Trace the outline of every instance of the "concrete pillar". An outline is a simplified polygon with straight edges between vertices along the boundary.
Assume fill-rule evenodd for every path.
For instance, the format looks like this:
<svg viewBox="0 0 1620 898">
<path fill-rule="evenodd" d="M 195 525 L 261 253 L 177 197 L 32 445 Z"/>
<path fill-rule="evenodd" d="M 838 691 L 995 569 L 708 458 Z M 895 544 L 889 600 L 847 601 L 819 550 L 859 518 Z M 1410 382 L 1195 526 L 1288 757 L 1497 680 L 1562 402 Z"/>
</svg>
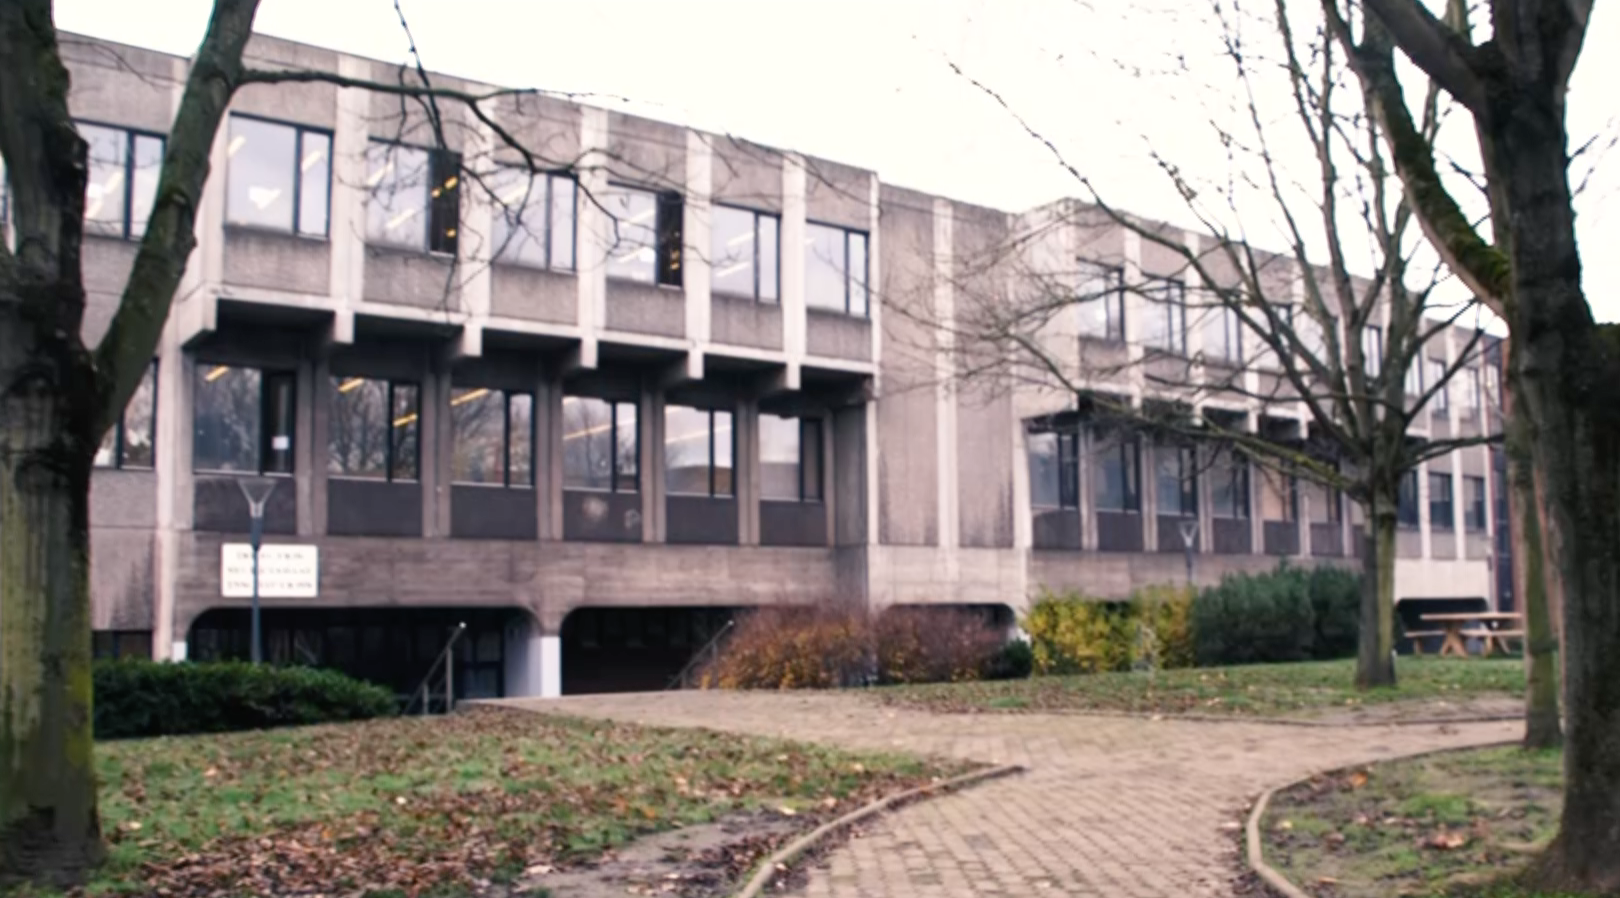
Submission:
<svg viewBox="0 0 1620 898">
<path fill-rule="evenodd" d="M 1430 525 L 1429 511 L 1428 462 L 1418 466 L 1417 483 L 1417 496 L 1419 520 L 1419 528 L 1421 548 L 1421 558 L 1428 559 L 1432 557 L 1432 537 Z"/>
<path fill-rule="evenodd" d="M 607 187 L 608 116 L 606 110 L 586 106 L 581 108 L 581 135 L 580 156 L 583 164 L 578 168 L 579 186 L 584 195 L 580 198 L 577 212 L 576 237 L 578 244 L 576 248 L 578 298 L 577 319 L 581 337 L 577 361 L 579 368 L 594 369 L 597 365 L 598 335 L 605 317 L 606 277 L 606 253 L 611 239 L 609 218 L 591 196 L 600 196 Z"/>
<path fill-rule="evenodd" d="M 685 334 L 692 347 L 688 353 L 686 374 L 692 380 L 702 379 L 704 367 L 703 347 L 708 344 L 711 330 L 711 225 L 712 149 L 708 138 L 699 132 L 688 130 L 687 135 L 683 230 L 685 249 L 682 256 L 685 306 Z"/>
<path fill-rule="evenodd" d="M 330 281 L 329 292 L 338 309 L 338 315 L 349 323 L 333 338 L 338 342 L 353 342 L 352 308 L 363 300 L 366 217 L 366 158 L 370 93 L 359 88 L 338 89 L 336 118 L 333 141 L 329 211 Z M 365 80 L 371 76 L 369 62 L 347 55 L 338 55 L 339 74 Z"/>
<path fill-rule="evenodd" d="M 739 544 L 745 546 L 758 546 L 760 541 L 759 507 L 761 487 L 759 440 L 759 410 L 757 401 L 750 398 L 738 403 L 734 412 L 735 449 L 733 459 L 733 472 L 739 521 Z"/>
<path fill-rule="evenodd" d="M 657 389 L 642 389 L 638 403 L 639 434 L 640 438 L 639 464 L 643 522 L 643 541 L 647 543 L 663 543 L 666 539 L 666 496 L 663 452 L 665 435 L 664 407 L 665 399 L 663 392 Z"/>
<path fill-rule="evenodd" d="M 542 635 L 538 638 L 540 687 L 539 694 L 541 698 L 554 698 L 562 696 L 562 647 L 559 635 Z"/>
<path fill-rule="evenodd" d="M 1086 551 L 1096 551 L 1098 546 L 1098 527 L 1095 500 L 1095 486 L 1093 479 L 1095 464 L 1095 435 L 1091 426 L 1081 425 L 1077 437 L 1077 487 L 1081 525 L 1081 550 Z"/>
<path fill-rule="evenodd" d="M 953 208 L 949 200 L 935 199 L 933 209 L 933 297 L 934 313 L 940 323 L 934 350 L 937 496 L 936 504 L 938 544 L 943 553 L 946 580 L 955 582 L 959 560 L 955 550 L 960 544 L 957 413 L 956 392 L 953 377 L 955 368 L 953 331 L 955 314 L 954 276 L 954 231 Z"/>
<path fill-rule="evenodd" d="M 563 389 L 560 381 L 544 377 L 536 386 L 535 401 L 536 429 L 535 466 L 535 495 L 537 506 L 538 538 L 543 541 L 563 539 L 563 447 L 562 410 Z"/>
<path fill-rule="evenodd" d="M 419 444 L 421 477 L 423 482 L 423 533 L 426 538 L 447 537 L 450 531 L 451 473 L 453 434 L 449 412 L 451 381 L 448 364 L 437 358 L 430 366 L 421 386 Z"/>
<path fill-rule="evenodd" d="M 1160 448 L 1157 444 L 1144 439 L 1138 439 L 1140 503 L 1139 516 L 1143 532 L 1143 552 L 1152 553 L 1158 550 L 1158 542 L 1157 511 L 1158 507 L 1157 484 L 1157 464 Z"/>
<path fill-rule="evenodd" d="M 308 420 L 309 465 L 299 465 L 300 508 L 307 504 L 309 508 L 309 527 L 307 531 L 300 527 L 300 532 L 316 536 L 326 535 L 328 520 L 328 462 L 332 388 L 330 378 L 329 356 L 323 350 L 310 363 L 311 376 L 310 380 L 308 414 L 300 413 L 300 424 Z M 306 483 L 308 500 L 305 500 Z M 305 516 L 300 512 L 300 522 Z"/>
<path fill-rule="evenodd" d="M 780 225 L 781 257 L 779 265 L 780 293 L 783 327 L 783 351 L 786 358 L 785 387 L 790 390 L 799 390 L 801 371 L 806 351 L 806 314 L 805 281 L 806 277 L 807 201 L 806 172 L 802 158 L 788 152 L 783 158 L 783 211 Z M 873 256 L 869 247 L 869 259 Z"/>
<path fill-rule="evenodd" d="M 504 635 L 505 646 L 504 683 L 505 697 L 531 697 L 552 698 L 561 695 L 561 662 L 560 637 L 547 633 L 532 613 L 523 612 L 507 625 Z"/>
<path fill-rule="evenodd" d="M 180 544 L 183 534 L 192 528 L 194 504 L 194 478 L 192 472 L 192 388 L 195 362 L 179 345 L 179 325 L 172 317 L 165 325 L 160 338 L 155 401 L 155 425 L 156 537 L 154 573 L 153 650 L 156 659 L 172 658 L 177 647 L 183 660 L 185 633 L 174 631 L 174 611 L 178 588 L 176 574 L 180 566 Z"/>
<path fill-rule="evenodd" d="M 1141 235 L 1127 228 L 1123 235 L 1123 276 L 1126 289 L 1124 297 L 1125 317 L 1125 332 L 1129 362 L 1126 372 L 1130 400 L 1133 407 L 1139 407 L 1144 394 L 1145 374 L 1143 362 L 1145 354 L 1142 336 L 1147 315 L 1146 300 L 1141 296 L 1139 289 L 1143 282 L 1141 267 Z"/>
<path fill-rule="evenodd" d="M 294 403 L 294 454 L 292 487 L 295 492 L 297 504 L 296 519 L 296 533 L 303 538 L 316 534 L 314 487 L 314 470 L 318 461 L 313 434 L 315 430 L 314 415 L 319 393 L 315 384 L 315 364 L 308 357 L 300 359 L 295 370 Z M 320 452 L 320 463 L 324 465 L 324 452 Z"/>
</svg>

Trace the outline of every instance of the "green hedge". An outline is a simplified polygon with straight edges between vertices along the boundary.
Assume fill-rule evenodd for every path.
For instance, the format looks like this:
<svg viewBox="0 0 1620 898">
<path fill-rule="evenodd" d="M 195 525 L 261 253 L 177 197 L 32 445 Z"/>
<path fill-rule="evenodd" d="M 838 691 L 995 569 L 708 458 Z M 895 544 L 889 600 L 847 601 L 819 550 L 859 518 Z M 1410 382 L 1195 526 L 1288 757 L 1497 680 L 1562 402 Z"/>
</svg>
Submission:
<svg viewBox="0 0 1620 898">
<path fill-rule="evenodd" d="M 223 732 L 363 719 L 391 715 L 397 711 L 396 699 L 388 690 L 332 671 L 231 662 L 217 663 L 165 663 L 129 659 L 97 662 L 94 669 L 94 732 L 98 739 Z"/>
</svg>

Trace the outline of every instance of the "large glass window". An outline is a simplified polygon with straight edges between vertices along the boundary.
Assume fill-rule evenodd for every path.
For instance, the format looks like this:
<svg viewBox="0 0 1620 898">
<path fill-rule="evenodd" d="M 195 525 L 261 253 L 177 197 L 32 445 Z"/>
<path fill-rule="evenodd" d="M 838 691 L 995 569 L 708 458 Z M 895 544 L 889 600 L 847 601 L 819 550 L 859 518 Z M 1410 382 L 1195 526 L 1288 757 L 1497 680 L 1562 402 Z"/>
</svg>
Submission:
<svg viewBox="0 0 1620 898">
<path fill-rule="evenodd" d="M 600 200 L 608 215 L 609 243 L 607 266 L 607 276 L 652 284 L 679 287 L 682 283 L 683 218 L 684 210 L 680 194 L 672 192 L 662 193 L 614 184 L 601 194 Z"/>
<path fill-rule="evenodd" d="M 821 424 L 818 419 L 800 419 L 761 414 L 759 418 L 760 448 L 761 498 L 768 500 L 813 502 L 822 500 L 822 451 Z"/>
<path fill-rule="evenodd" d="M 419 390 L 415 384 L 356 377 L 333 377 L 333 400 L 329 426 L 328 469 L 332 475 L 357 478 L 409 481 L 418 479 Z"/>
<path fill-rule="evenodd" d="M 1140 455 L 1137 440 L 1116 437 L 1100 439 L 1096 451 L 1096 506 L 1098 511 L 1111 512 L 1136 512 L 1140 510 Z"/>
<path fill-rule="evenodd" d="M 1397 503 L 1397 525 L 1404 528 L 1416 528 L 1420 525 L 1418 485 L 1418 471 L 1409 469 L 1402 477 L 1398 486 Z"/>
<path fill-rule="evenodd" d="M 541 172 L 535 173 L 523 168 L 508 166 L 499 169 L 492 175 L 490 186 L 498 202 L 493 217 L 493 256 L 500 261 L 556 270 L 574 270 L 576 266 L 576 181 L 567 175 Z"/>
<path fill-rule="evenodd" d="M 1211 297 L 1211 306 L 1206 312 L 1203 328 L 1203 355 L 1210 360 L 1233 364 L 1242 362 L 1242 322 L 1236 310 L 1222 305 L 1219 297 Z"/>
<path fill-rule="evenodd" d="M 665 442 L 666 487 L 669 494 L 727 497 L 734 494 L 733 475 L 733 452 L 734 438 L 731 412 L 715 411 L 671 405 L 666 407 Z"/>
<path fill-rule="evenodd" d="M 262 371 L 255 368 L 198 364 L 194 400 L 194 435 L 193 458 L 195 470 L 255 474 L 291 474 L 294 468 L 295 376 L 289 372 Z"/>
<path fill-rule="evenodd" d="M 456 254 L 459 222 L 460 155 L 447 151 L 426 149 L 373 140 L 367 148 L 368 165 L 367 242 L 449 254 Z"/>
<path fill-rule="evenodd" d="M 1198 512 L 1197 474 L 1198 465 L 1195 448 L 1187 446 L 1161 446 L 1156 449 L 1156 483 L 1157 513 L 1161 515 L 1195 517 Z"/>
<path fill-rule="evenodd" d="M 1431 358 L 1425 360 L 1426 370 L 1426 381 L 1435 389 L 1431 402 L 1432 411 L 1443 413 L 1449 409 L 1449 385 L 1447 381 L 1447 366 L 1444 360 Z"/>
<path fill-rule="evenodd" d="M 807 226 L 806 249 L 806 304 L 810 307 L 834 310 L 856 316 L 866 316 L 868 312 L 868 235 L 864 232 L 810 222 Z"/>
<path fill-rule="evenodd" d="M 1263 468 L 1261 472 L 1260 497 L 1260 511 L 1262 521 L 1294 521 L 1298 519 L 1298 496 L 1296 480 L 1292 477 L 1272 470 Z"/>
<path fill-rule="evenodd" d="M 612 402 L 591 397 L 568 396 L 563 399 L 563 434 L 565 488 L 635 493 L 639 485 L 639 433 L 636 404 L 631 402 Z"/>
<path fill-rule="evenodd" d="M 137 240 L 143 235 L 151 214 L 164 151 L 163 137 L 108 126 L 75 123 L 79 134 L 88 144 L 88 175 L 85 200 L 85 225 L 87 233 Z"/>
<path fill-rule="evenodd" d="M 1211 500 L 1211 514 L 1213 518 L 1244 520 L 1249 519 L 1251 510 L 1249 468 L 1247 460 L 1230 452 L 1221 452 L 1214 460 L 1209 472 Z"/>
<path fill-rule="evenodd" d="M 1382 372 L 1384 342 L 1382 328 L 1375 325 L 1369 325 L 1363 332 L 1363 351 L 1366 375 L 1377 378 Z"/>
<path fill-rule="evenodd" d="M 1407 368 L 1405 380 L 1405 394 L 1410 397 L 1417 397 L 1422 395 L 1424 387 L 1424 360 L 1420 358 L 1412 361 Z"/>
<path fill-rule="evenodd" d="M 1063 508 L 1068 509 L 1078 508 L 1078 434 L 1073 432 L 1037 431 L 1028 435 L 1031 501 L 1032 507 L 1043 509 Z"/>
<path fill-rule="evenodd" d="M 451 467 L 453 483 L 527 488 L 533 486 L 533 394 L 482 387 L 457 387 L 452 390 L 450 411 L 453 439 Z"/>
<path fill-rule="evenodd" d="M 1464 476 L 1465 492 L 1465 527 L 1470 532 L 1483 533 L 1487 528 L 1487 510 L 1485 478 L 1474 476 Z"/>
<path fill-rule="evenodd" d="M 1123 272 L 1121 268 L 1082 261 L 1079 268 L 1077 299 L 1080 304 L 1080 333 L 1086 337 L 1110 341 L 1124 341 L 1125 335 Z"/>
<path fill-rule="evenodd" d="M 1472 417 L 1477 414 L 1481 403 L 1481 392 L 1480 373 L 1478 367 L 1465 367 L 1460 370 L 1460 378 L 1457 385 L 1459 393 L 1459 405 L 1460 413 L 1465 417 Z"/>
<path fill-rule="evenodd" d="M 332 137 L 326 132 L 232 114 L 229 127 L 226 219 L 231 223 L 262 227 L 309 236 L 326 236 L 328 229 Z"/>
<path fill-rule="evenodd" d="M 1429 513 L 1431 529 L 1451 531 L 1454 527 L 1453 485 L 1451 472 L 1430 472 L 1429 477 Z"/>
<path fill-rule="evenodd" d="M 779 221 L 777 216 L 745 209 L 716 205 L 712 210 L 711 289 L 716 292 L 753 298 L 773 303 L 778 297 Z"/>
<path fill-rule="evenodd" d="M 1305 506 L 1304 514 L 1311 523 L 1336 523 L 1342 520 L 1342 505 L 1340 492 L 1326 485 L 1312 481 L 1300 481 L 1298 488 Z"/>
<path fill-rule="evenodd" d="M 118 423 L 106 434 L 93 462 L 97 467 L 146 469 L 154 467 L 155 406 L 157 364 L 155 360 L 142 378 Z"/>
<path fill-rule="evenodd" d="M 1154 279 L 1142 288 L 1143 296 L 1146 301 L 1145 311 L 1144 339 L 1147 345 L 1170 353 L 1185 355 L 1187 338 L 1186 319 L 1186 296 L 1185 285 L 1180 281 Z"/>
</svg>

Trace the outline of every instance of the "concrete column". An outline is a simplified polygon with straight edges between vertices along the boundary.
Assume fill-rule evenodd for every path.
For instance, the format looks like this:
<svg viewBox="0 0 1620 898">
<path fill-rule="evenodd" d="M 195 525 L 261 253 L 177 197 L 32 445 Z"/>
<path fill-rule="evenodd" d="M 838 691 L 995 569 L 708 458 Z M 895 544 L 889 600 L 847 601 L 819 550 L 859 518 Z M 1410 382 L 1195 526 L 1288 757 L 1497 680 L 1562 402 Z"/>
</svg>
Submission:
<svg viewBox="0 0 1620 898">
<path fill-rule="evenodd" d="M 333 338 L 337 343 L 353 343 L 353 307 L 363 301 L 366 216 L 366 152 L 369 132 L 368 122 L 370 94 L 362 89 L 338 89 L 336 119 L 333 138 L 331 191 L 329 204 L 330 294 L 338 309 Z M 368 62 L 347 55 L 338 55 L 339 74 L 364 80 L 371 76 Z"/>
<path fill-rule="evenodd" d="M 1141 496 L 1139 515 L 1143 533 L 1143 542 L 1144 552 L 1152 553 L 1157 551 L 1157 513 L 1158 505 L 1156 469 L 1159 449 L 1158 445 L 1147 440 L 1138 438 L 1140 492 Z"/>
<path fill-rule="evenodd" d="M 1013 545 L 1015 549 L 1026 550 L 1033 547 L 1033 512 L 1031 501 L 1027 436 L 1024 421 L 1015 417 L 1014 426 L 1011 430 L 1012 452 L 1012 491 Z"/>
<path fill-rule="evenodd" d="M 1123 275 L 1126 288 L 1124 297 L 1125 317 L 1125 330 L 1129 363 L 1126 374 L 1130 399 L 1133 406 L 1139 406 L 1144 393 L 1145 375 L 1143 363 L 1145 351 L 1142 339 L 1147 314 L 1146 301 L 1138 291 L 1143 282 L 1141 270 L 1141 236 L 1134 231 L 1125 228 L 1123 236 Z"/>
<path fill-rule="evenodd" d="M 562 696 L 562 647 L 559 635 L 543 635 L 538 638 L 540 662 L 539 666 L 540 686 L 539 695 L 543 698 L 554 698 Z"/>
<path fill-rule="evenodd" d="M 664 407 L 665 401 L 662 391 L 657 389 L 643 389 L 638 400 L 638 411 L 640 442 L 639 460 L 643 523 L 643 541 L 649 543 L 663 543 L 666 539 L 666 495 L 663 451 L 665 435 Z"/>
<path fill-rule="evenodd" d="M 758 546 L 760 541 L 759 507 L 761 488 L 759 441 L 759 411 L 757 401 L 750 398 L 742 401 L 735 407 L 733 422 L 735 439 L 733 461 L 733 473 L 739 522 L 739 544 L 745 546 Z"/>
<path fill-rule="evenodd" d="M 708 139 L 700 132 L 688 130 L 687 135 L 683 238 L 686 243 L 682 266 L 685 301 L 685 333 L 692 346 L 687 358 L 687 376 L 695 380 L 703 378 L 705 348 L 709 342 L 711 329 L 711 243 L 712 149 Z"/>
<path fill-rule="evenodd" d="M 457 351 L 460 356 L 482 356 L 482 334 L 491 312 L 492 276 L 490 257 L 494 248 L 494 214 L 491 201 L 485 191 L 464 189 L 467 200 L 463 202 L 457 245 L 459 269 L 465 273 L 458 287 L 461 309 L 469 316 L 459 337 Z M 465 151 L 466 158 L 489 158 L 495 144 L 493 132 L 469 113 L 464 123 L 470 132 Z"/>
<path fill-rule="evenodd" d="M 1095 486 L 1093 479 L 1095 460 L 1095 437 L 1091 425 L 1081 425 L 1077 439 L 1077 461 L 1079 468 L 1077 479 L 1079 508 L 1081 523 L 1081 550 L 1086 551 L 1096 551 L 1098 546 L 1098 527 L 1095 500 Z"/>
<path fill-rule="evenodd" d="M 1432 557 L 1432 536 L 1430 527 L 1428 473 L 1429 465 L 1425 463 L 1418 467 L 1417 482 L 1417 491 L 1421 549 L 1421 558 L 1428 559 Z"/>
<path fill-rule="evenodd" d="M 304 465 L 301 458 L 297 471 L 300 490 L 300 509 L 304 507 L 306 483 L 309 509 L 309 530 L 299 530 L 318 537 L 327 533 L 329 500 L 328 495 L 328 463 L 332 389 L 328 356 L 323 350 L 310 362 L 311 373 L 307 416 L 300 410 L 300 423 L 308 421 L 308 466 Z"/>
<path fill-rule="evenodd" d="M 879 544 L 880 471 L 879 464 L 877 403 L 883 395 L 883 320 L 884 312 L 881 259 L 881 184 L 875 175 L 869 178 L 869 206 L 870 216 L 868 250 L 868 296 L 872 341 L 871 359 L 873 367 L 871 396 L 876 398 L 865 403 L 862 410 L 864 450 L 862 462 L 865 489 L 863 513 L 866 525 L 866 544 L 874 548 Z M 871 585 L 871 563 L 865 570 L 868 596 L 874 592 Z M 801 239 L 799 259 L 803 259 Z M 804 280 L 801 269 L 800 284 Z"/>
<path fill-rule="evenodd" d="M 605 318 L 606 276 L 606 255 L 611 239 L 609 218 L 591 196 L 600 196 L 607 187 L 608 116 L 605 110 L 587 106 L 581 108 L 581 165 L 578 170 L 579 185 L 584 195 L 580 199 L 577 213 L 576 240 L 578 300 L 577 317 L 581 338 L 577 361 L 580 368 L 594 369 L 597 365 L 598 334 Z"/>
<path fill-rule="evenodd" d="M 806 274 L 807 204 L 806 172 L 802 158 L 788 152 L 783 158 L 783 211 L 781 222 L 780 292 L 783 327 L 783 350 L 786 358 L 785 387 L 790 390 L 799 389 L 801 372 L 806 350 L 806 308 L 805 285 Z M 872 254 L 869 246 L 869 260 Z"/>
<path fill-rule="evenodd" d="M 933 211 L 933 297 L 934 313 L 940 322 L 934 354 L 936 423 L 935 441 L 937 481 L 937 528 L 939 547 L 945 550 L 946 578 L 954 582 L 958 558 L 954 551 L 960 542 L 959 482 L 957 474 L 958 448 L 956 393 L 953 377 L 955 368 L 953 330 L 955 313 L 954 276 L 954 231 L 953 208 L 949 200 L 935 199 Z"/>
<path fill-rule="evenodd" d="M 538 536 L 541 541 L 560 540 L 564 539 L 562 491 L 563 484 L 562 409 L 563 391 L 561 381 L 545 377 L 537 384 L 535 396 L 536 431 L 536 466 L 535 489 L 537 508 Z"/>
<path fill-rule="evenodd" d="M 449 416 L 450 378 L 447 365 L 441 360 L 435 360 L 428 370 L 421 386 L 419 443 L 420 463 L 423 491 L 423 535 L 428 538 L 449 536 L 450 528 L 450 483 L 453 434 Z"/>
<path fill-rule="evenodd" d="M 174 611 L 177 590 L 176 575 L 180 565 L 180 541 L 193 524 L 194 482 L 192 471 L 192 387 L 195 367 L 190 355 L 180 348 L 177 323 L 171 318 L 166 324 L 160 337 L 156 386 L 155 423 L 156 538 L 154 576 L 153 652 L 156 659 L 172 658 L 176 643 L 183 659 L 186 634 L 174 632 Z"/>
</svg>

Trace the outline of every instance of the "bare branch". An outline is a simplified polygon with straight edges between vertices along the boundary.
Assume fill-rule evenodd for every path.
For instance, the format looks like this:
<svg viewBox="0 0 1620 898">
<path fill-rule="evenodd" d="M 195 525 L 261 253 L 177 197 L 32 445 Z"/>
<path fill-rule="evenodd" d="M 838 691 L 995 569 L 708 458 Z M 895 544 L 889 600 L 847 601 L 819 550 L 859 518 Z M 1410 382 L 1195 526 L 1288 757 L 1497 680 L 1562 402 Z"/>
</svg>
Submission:
<svg viewBox="0 0 1620 898">
<path fill-rule="evenodd" d="M 1472 111 L 1478 113 L 1484 110 L 1484 84 L 1479 69 L 1476 49 L 1467 39 L 1434 16 L 1420 0 L 1362 0 L 1366 10 L 1380 22 L 1410 59 L 1443 89 Z"/>
</svg>

